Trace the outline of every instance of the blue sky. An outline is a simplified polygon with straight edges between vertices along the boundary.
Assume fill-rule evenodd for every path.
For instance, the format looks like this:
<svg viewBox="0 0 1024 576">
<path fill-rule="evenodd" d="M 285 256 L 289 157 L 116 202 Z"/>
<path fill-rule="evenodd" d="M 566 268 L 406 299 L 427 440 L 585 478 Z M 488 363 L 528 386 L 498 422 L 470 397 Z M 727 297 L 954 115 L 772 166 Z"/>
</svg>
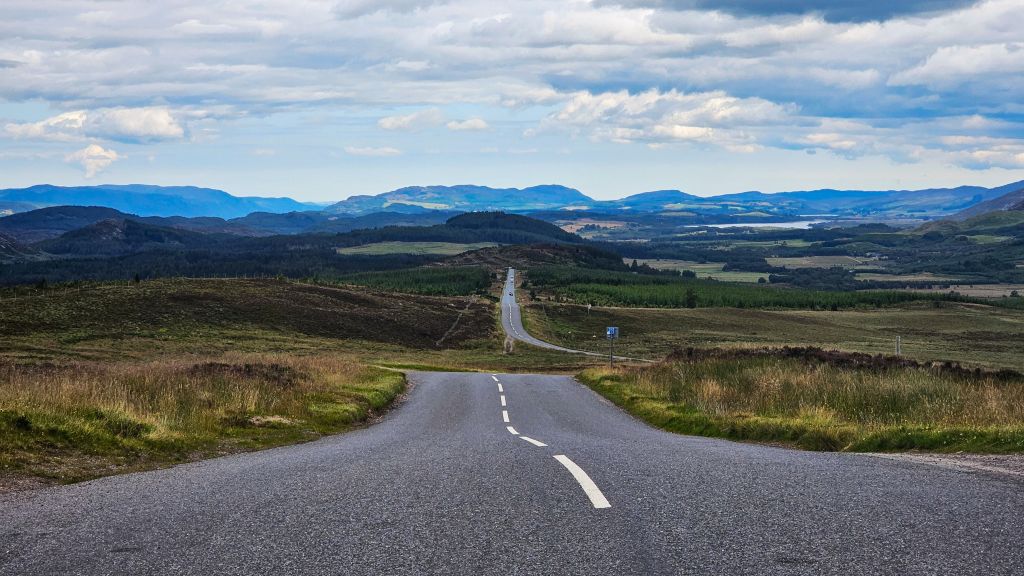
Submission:
<svg viewBox="0 0 1024 576">
<path fill-rule="evenodd" d="M 849 0 L 519 0 L 513 2 L 490 0 L 277 0 L 245 1 L 5 0 L 0 7 L 0 186 L 136 182 L 212 186 L 240 195 L 287 195 L 306 200 L 328 201 L 410 185 L 473 183 L 504 187 L 560 182 L 602 199 L 669 187 L 704 195 L 756 189 L 770 191 L 824 187 L 889 189 L 968 184 L 997 185 L 1024 178 L 1024 4 L 1021 0 L 868 2 Z"/>
</svg>

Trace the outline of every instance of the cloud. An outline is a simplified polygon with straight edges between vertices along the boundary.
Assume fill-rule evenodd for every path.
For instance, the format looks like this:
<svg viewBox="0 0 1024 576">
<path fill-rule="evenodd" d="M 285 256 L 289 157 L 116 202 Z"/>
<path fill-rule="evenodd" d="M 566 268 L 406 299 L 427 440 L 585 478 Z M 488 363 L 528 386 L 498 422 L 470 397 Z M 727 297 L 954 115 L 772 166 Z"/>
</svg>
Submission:
<svg viewBox="0 0 1024 576">
<path fill-rule="evenodd" d="M 344 150 L 347 154 L 355 156 L 374 157 L 390 157 L 397 156 L 402 154 L 401 150 L 391 147 L 363 147 L 349 146 L 344 148 Z"/>
<path fill-rule="evenodd" d="M 8 123 L 4 128 L 5 133 L 12 138 L 60 141 L 71 141 L 96 138 L 128 142 L 149 142 L 184 138 L 185 130 L 166 107 L 141 107 L 139 108 L 112 108 L 89 111 L 81 110 L 63 113 L 34 123 Z"/>
<path fill-rule="evenodd" d="M 820 14 L 829 21 L 844 22 L 884 21 L 900 16 L 943 12 L 971 5 L 978 0 L 890 0 L 612 0 L 600 3 L 680 10 L 715 10 L 743 16 L 761 16 L 798 15 L 811 13 Z"/>
<path fill-rule="evenodd" d="M 11 0 L 0 6 L 0 100 L 20 118 L 40 103 L 61 112 L 44 119 L 0 121 L 0 135 L 42 148 L 49 142 L 158 144 L 183 141 L 199 146 L 215 137 L 239 143 L 240 154 L 293 134 L 323 138 L 325 147 L 338 148 L 336 126 L 344 123 L 347 141 L 374 141 L 375 130 L 413 131 L 445 126 L 452 131 L 483 126 L 461 115 L 470 108 L 482 118 L 515 116 L 515 123 L 548 137 L 668 147 L 687 144 L 747 152 L 766 147 L 828 151 L 847 157 L 876 153 L 900 162 L 940 156 L 951 164 L 1017 161 L 1007 146 L 1024 141 L 1024 69 L 1020 35 L 1024 19 L 1019 0 L 911 0 L 887 3 L 846 0 L 608 0 L 589 1 L 521 0 L 511 3 L 494 0 L 264 0 L 260 2 L 164 3 L 159 11 L 144 3 L 118 3 L 116 11 L 103 3 Z M 1010 140 L 996 144 L 951 144 L 959 136 L 990 136 Z M 495 130 L 481 146 L 507 149 Z M 330 118 L 339 124 L 308 124 L 307 118 Z M 423 148 L 398 139 L 395 150 Z M 557 149 L 567 142 L 542 142 L 542 150 Z"/>
<path fill-rule="evenodd" d="M 381 12 L 400 13 L 407 13 L 431 7 L 433 5 L 442 3 L 438 0 L 342 0 L 334 6 L 334 14 L 340 18 L 357 18 Z"/>
<path fill-rule="evenodd" d="M 955 46 L 941 47 L 924 62 L 912 68 L 898 72 L 889 79 L 889 84 L 894 86 L 923 85 L 938 89 L 947 89 L 969 81 L 983 75 L 994 74 L 1011 76 L 1024 73 L 1024 43 L 1017 42 L 966 46 Z"/>
<path fill-rule="evenodd" d="M 456 131 L 481 131 L 489 129 L 489 124 L 481 118 L 471 118 L 461 121 L 451 121 L 446 124 L 446 126 L 449 130 Z"/>
<path fill-rule="evenodd" d="M 435 126 L 444 121 L 444 114 L 437 108 L 430 108 L 405 115 L 384 117 L 378 120 L 378 126 L 383 129 L 400 131 L 415 130 Z"/>
<path fill-rule="evenodd" d="M 759 98 L 740 98 L 721 92 L 685 93 L 674 90 L 663 92 L 655 89 L 636 94 L 623 91 L 597 93 L 577 92 L 562 109 L 549 116 L 545 121 L 546 127 L 568 128 L 578 133 L 584 133 L 596 140 L 606 140 L 623 143 L 640 142 L 651 144 L 675 142 L 701 142 L 715 144 L 740 151 L 750 150 L 755 139 L 746 129 L 757 127 L 776 125 L 792 122 L 797 111 L 795 106 L 778 104 Z"/>
<path fill-rule="evenodd" d="M 97 144 L 91 144 L 83 148 L 65 156 L 65 162 L 72 163 L 78 163 L 85 169 L 85 178 L 91 178 L 114 162 L 122 158 L 116 151 L 110 149 L 106 149 Z"/>
</svg>

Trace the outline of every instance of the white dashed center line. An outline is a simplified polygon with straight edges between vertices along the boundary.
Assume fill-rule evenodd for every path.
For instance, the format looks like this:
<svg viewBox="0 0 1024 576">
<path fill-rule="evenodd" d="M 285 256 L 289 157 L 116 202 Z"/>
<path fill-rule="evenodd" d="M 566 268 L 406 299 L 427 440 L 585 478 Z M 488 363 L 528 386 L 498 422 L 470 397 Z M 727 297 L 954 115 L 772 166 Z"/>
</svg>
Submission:
<svg viewBox="0 0 1024 576">
<path fill-rule="evenodd" d="M 555 455 L 554 458 L 560 462 L 565 468 L 569 470 L 589 498 L 595 508 L 609 508 L 610 504 L 596 485 L 583 469 L 582 469 L 565 455 Z"/>
<path fill-rule="evenodd" d="M 506 397 L 503 395 L 501 395 L 500 398 L 501 406 L 504 407 L 506 406 Z"/>
<path fill-rule="evenodd" d="M 492 375 L 492 379 L 496 382 L 498 382 L 498 378 L 496 376 Z"/>
<path fill-rule="evenodd" d="M 508 426 L 506 427 L 510 434 L 518 436 L 519 435 L 515 428 L 511 426 Z"/>
<path fill-rule="evenodd" d="M 510 422 L 509 416 L 507 410 L 503 410 L 502 412 L 503 422 L 508 423 Z"/>
<path fill-rule="evenodd" d="M 497 385 L 499 393 L 503 393 L 503 387 L 501 383 L 498 383 Z"/>
<path fill-rule="evenodd" d="M 542 442 L 526 436 L 520 436 L 520 438 L 538 447 L 546 447 L 547 445 Z"/>
</svg>

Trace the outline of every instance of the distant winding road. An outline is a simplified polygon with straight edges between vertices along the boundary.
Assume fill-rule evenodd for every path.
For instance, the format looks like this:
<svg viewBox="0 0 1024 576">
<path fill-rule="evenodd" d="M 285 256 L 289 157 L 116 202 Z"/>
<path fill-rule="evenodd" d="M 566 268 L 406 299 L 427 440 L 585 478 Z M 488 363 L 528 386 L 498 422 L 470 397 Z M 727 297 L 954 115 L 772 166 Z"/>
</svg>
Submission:
<svg viewBox="0 0 1024 576">
<path fill-rule="evenodd" d="M 857 454 L 814 453 L 669 434 L 641 424 L 570 378 L 559 376 L 413 372 L 408 399 L 371 427 L 309 443 L 65 486 L 0 496 L 0 575 L 117 574 L 197 574 L 352 575 L 405 574 L 754 575 L 1024 575 L 1024 483 L 1011 477 L 966 472 Z M 509 313 L 509 326 L 522 330 Z"/>
<path fill-rule="evenodd" d="M 608 358 L 608 354 L 589 351 L 577 350 L 555 345 L 541 340 L 530 335 L 523 326 L 521 318 L 521 311 L 516 296 L 516 270 L 509 267 L 501 299 L 501 318 L 503 328 L 506 334 L 515 340 L 538 347 L 570 353 Z M 646 360 L 621 356 L 617 354 L 613 356 L 617 360 L 629 360 L 643 362 L 649 362 Z"/>
</svg>

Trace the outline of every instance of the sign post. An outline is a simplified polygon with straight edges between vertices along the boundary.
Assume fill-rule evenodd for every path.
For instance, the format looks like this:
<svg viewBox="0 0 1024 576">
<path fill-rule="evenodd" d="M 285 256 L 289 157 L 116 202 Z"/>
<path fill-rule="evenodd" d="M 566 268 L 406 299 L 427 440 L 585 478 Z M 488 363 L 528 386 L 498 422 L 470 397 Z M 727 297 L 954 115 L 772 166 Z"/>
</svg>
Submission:
<svg viewBox="0 0 1024 576">
<path fill-rule="evenodd" d="M 619 336 L 619 331 L 618 327 L 606 327 L 606 337 L 609 342 L 609 364 L 612 368 L 614 364 L 614 342 Z"/>
</svg>

